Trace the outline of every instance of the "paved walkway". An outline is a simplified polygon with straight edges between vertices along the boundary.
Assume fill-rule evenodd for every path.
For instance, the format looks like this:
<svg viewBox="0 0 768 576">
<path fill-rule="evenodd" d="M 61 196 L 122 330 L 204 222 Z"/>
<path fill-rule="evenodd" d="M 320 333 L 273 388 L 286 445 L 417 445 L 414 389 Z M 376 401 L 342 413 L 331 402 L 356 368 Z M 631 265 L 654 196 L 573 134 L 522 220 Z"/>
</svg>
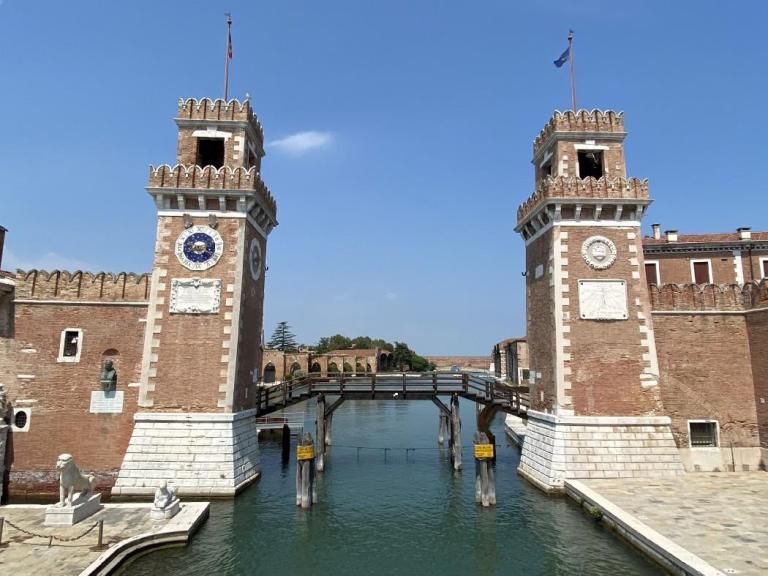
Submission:
<svg viewBox="0 0 768 576">
<path fill-rule="evenodd" d="M 208 503 L 182 503 L 182 510 L 171 520 L 152 521 L 149 517 L 150 503 L 130 504 L 107 504 L 97 513 L 72 527 L 44 527 L 45 505 L 12 505 L 0 507 L 0 515 L 6 520 L 0 545 L 0 573 L 21 576 L 42 574 L 56 576 L 78 575 L 102 556 L 105 562 L 110 555 L 104 552 L 113 552 L 128 539 L 147 534 L 159 535 L 170 530 L 181 532 L 186 530 L 190 533 L 197 527 L 202 514 L 207 514 Z M 104 520 L 104 548 L 100 550 L 95 548 L 98 541 L 98 526 L 79 540 L 68 542 L 52 541 L 52 547 L 48 547 L 48 538 L 32 537 L 10 526 L 10 522 L 29 532 L 67 538 L 78 536 L 93 526 L 100 519 Z"/>
<path fill-rule="evenodd" d="M 581 482 L 649 527 L 700 558 L 725 574 L 737 574 L 743 576 L 768 574 L 768 473 L 763 472 L 747 473 L 692 473 L 677 477 L 653 479 L 599 480 L 582 480 Z"/>
</svg>

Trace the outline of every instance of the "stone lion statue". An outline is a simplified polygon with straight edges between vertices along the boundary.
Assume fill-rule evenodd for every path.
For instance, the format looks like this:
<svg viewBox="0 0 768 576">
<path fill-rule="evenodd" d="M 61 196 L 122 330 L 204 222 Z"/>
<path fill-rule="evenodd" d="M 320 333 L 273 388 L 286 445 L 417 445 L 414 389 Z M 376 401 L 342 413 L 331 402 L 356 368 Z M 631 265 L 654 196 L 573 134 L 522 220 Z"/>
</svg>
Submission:
<svg viewBox="0 0 768 576">
<path fill-rule="evenodd" d="M 80 472 L 75 463 L 73 456 L 65 453 L 60 455 L 57 460 L 56 469 L 59 475 L 60 485 L 60 499 L 58 506 L 62 507 L 67 506 L 72 506 L 74 491 L 80 492 L 78 497 L 89 495 L 94 492 L 96 482 L 96 478 L 92 475 L 86 476 Z"/>
<path fill-rule="evenodd" d="M 162 481 L 160 485 L 156 490 L 153 504 L 155 509 L 165 509 L 178 497 L 176 496 L 177 490 L 175 487 L 169 487 L 167 481 Z"/>
</svg>

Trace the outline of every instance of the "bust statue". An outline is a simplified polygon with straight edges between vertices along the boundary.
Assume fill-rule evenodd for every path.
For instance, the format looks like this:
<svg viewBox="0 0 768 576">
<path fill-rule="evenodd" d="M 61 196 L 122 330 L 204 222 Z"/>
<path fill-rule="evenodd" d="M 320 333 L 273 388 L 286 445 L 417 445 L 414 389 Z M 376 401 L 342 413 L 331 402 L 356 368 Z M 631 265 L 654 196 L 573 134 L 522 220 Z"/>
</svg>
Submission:
<svg viewBox="0 0 768 576">
<path fill-rule="evenodd" d="M 109 359 L 104 362 L 99 379 L 100 385 L 105 392 L 115 391 L 117 382 L 117 373 L 114 367 L 112 359 Z"/>
<path fill-rule="evenodd" d="M 170 506 L 177 499 L 176 494 L 176 489 L 172 487 L 168 487 L 167 481 L 164 480 L 155 492 L 153 507 L 158 510 L 163 510 Z"/>
</svg>

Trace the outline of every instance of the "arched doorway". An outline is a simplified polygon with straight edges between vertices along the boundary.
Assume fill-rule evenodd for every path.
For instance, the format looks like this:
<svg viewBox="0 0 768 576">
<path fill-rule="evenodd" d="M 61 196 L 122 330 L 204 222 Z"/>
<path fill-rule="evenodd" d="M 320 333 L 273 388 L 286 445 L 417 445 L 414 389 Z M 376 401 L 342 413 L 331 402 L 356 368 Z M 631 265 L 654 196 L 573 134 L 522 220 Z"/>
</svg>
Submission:
<svg viewBox="0 0 768 576">
<path fill-rule="evenodd" d="M 328 373 L 338 373 L 339 369 L 336 363 L 331 361 L 328 365 Z"/>
<path fill-rule="evenodd" d="M 352 365 L 347 362 L 344 362 L 343 365 L 343 371 L 346 373 L 351 373 L 353 372 L 353 368 Z"/>
<path fill-rule="evenodd" d="M 264 377 L 263 379 L 264 383 L 274 383 L 276 380 L 276 370 L 274 365 L 270 361 L 266 366 L 264 370 Z"/>
<path fill-rule="evenodd" d="M 355 372 L 358 373 L 365 373 L 366 371 L 362 363 L 358 362 L 357 361 L 355 368 Z"/>
<path fill-rule="evenodd" d="M 310 371 L 312 373 L 318 373 L 322 372 L 320 364 L 317 362 L 313 362 L 311 366 Z"/>
<path fill-rule="evenodd" d="M 290 367 L 290 373 L 289 373 L 291 378 L 295 378 L 301 376 L 301 366 L 298 362 L 294 362 Z"/>
</svg>

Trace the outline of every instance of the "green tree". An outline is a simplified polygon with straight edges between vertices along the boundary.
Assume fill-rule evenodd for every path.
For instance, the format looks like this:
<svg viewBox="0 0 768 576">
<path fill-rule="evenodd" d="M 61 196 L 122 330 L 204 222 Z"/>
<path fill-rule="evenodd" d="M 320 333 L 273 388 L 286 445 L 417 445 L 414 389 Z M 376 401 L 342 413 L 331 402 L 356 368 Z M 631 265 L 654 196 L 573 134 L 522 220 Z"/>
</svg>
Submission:
<svg viewBox="0 0 768 576">
<path fill-rule="evenodd" d="M 435 369 L 435 365 L 413 351 L 409 347 L 406 343 L 395 342 L 392 358 L 392 364 L 400 371 L 414 371 L 418 372 L 431 371 Z"/>
<path fill-rule="evenodd" d="M 291 332 L 290 327 L 287 322 L 283 321 L 278 323 L 276 328 L 267 344 L 268 348 L 276 349 L 285 352 L 291 352 L 297 350 L 297 343 L 295 335 Z"/>
</svg>

